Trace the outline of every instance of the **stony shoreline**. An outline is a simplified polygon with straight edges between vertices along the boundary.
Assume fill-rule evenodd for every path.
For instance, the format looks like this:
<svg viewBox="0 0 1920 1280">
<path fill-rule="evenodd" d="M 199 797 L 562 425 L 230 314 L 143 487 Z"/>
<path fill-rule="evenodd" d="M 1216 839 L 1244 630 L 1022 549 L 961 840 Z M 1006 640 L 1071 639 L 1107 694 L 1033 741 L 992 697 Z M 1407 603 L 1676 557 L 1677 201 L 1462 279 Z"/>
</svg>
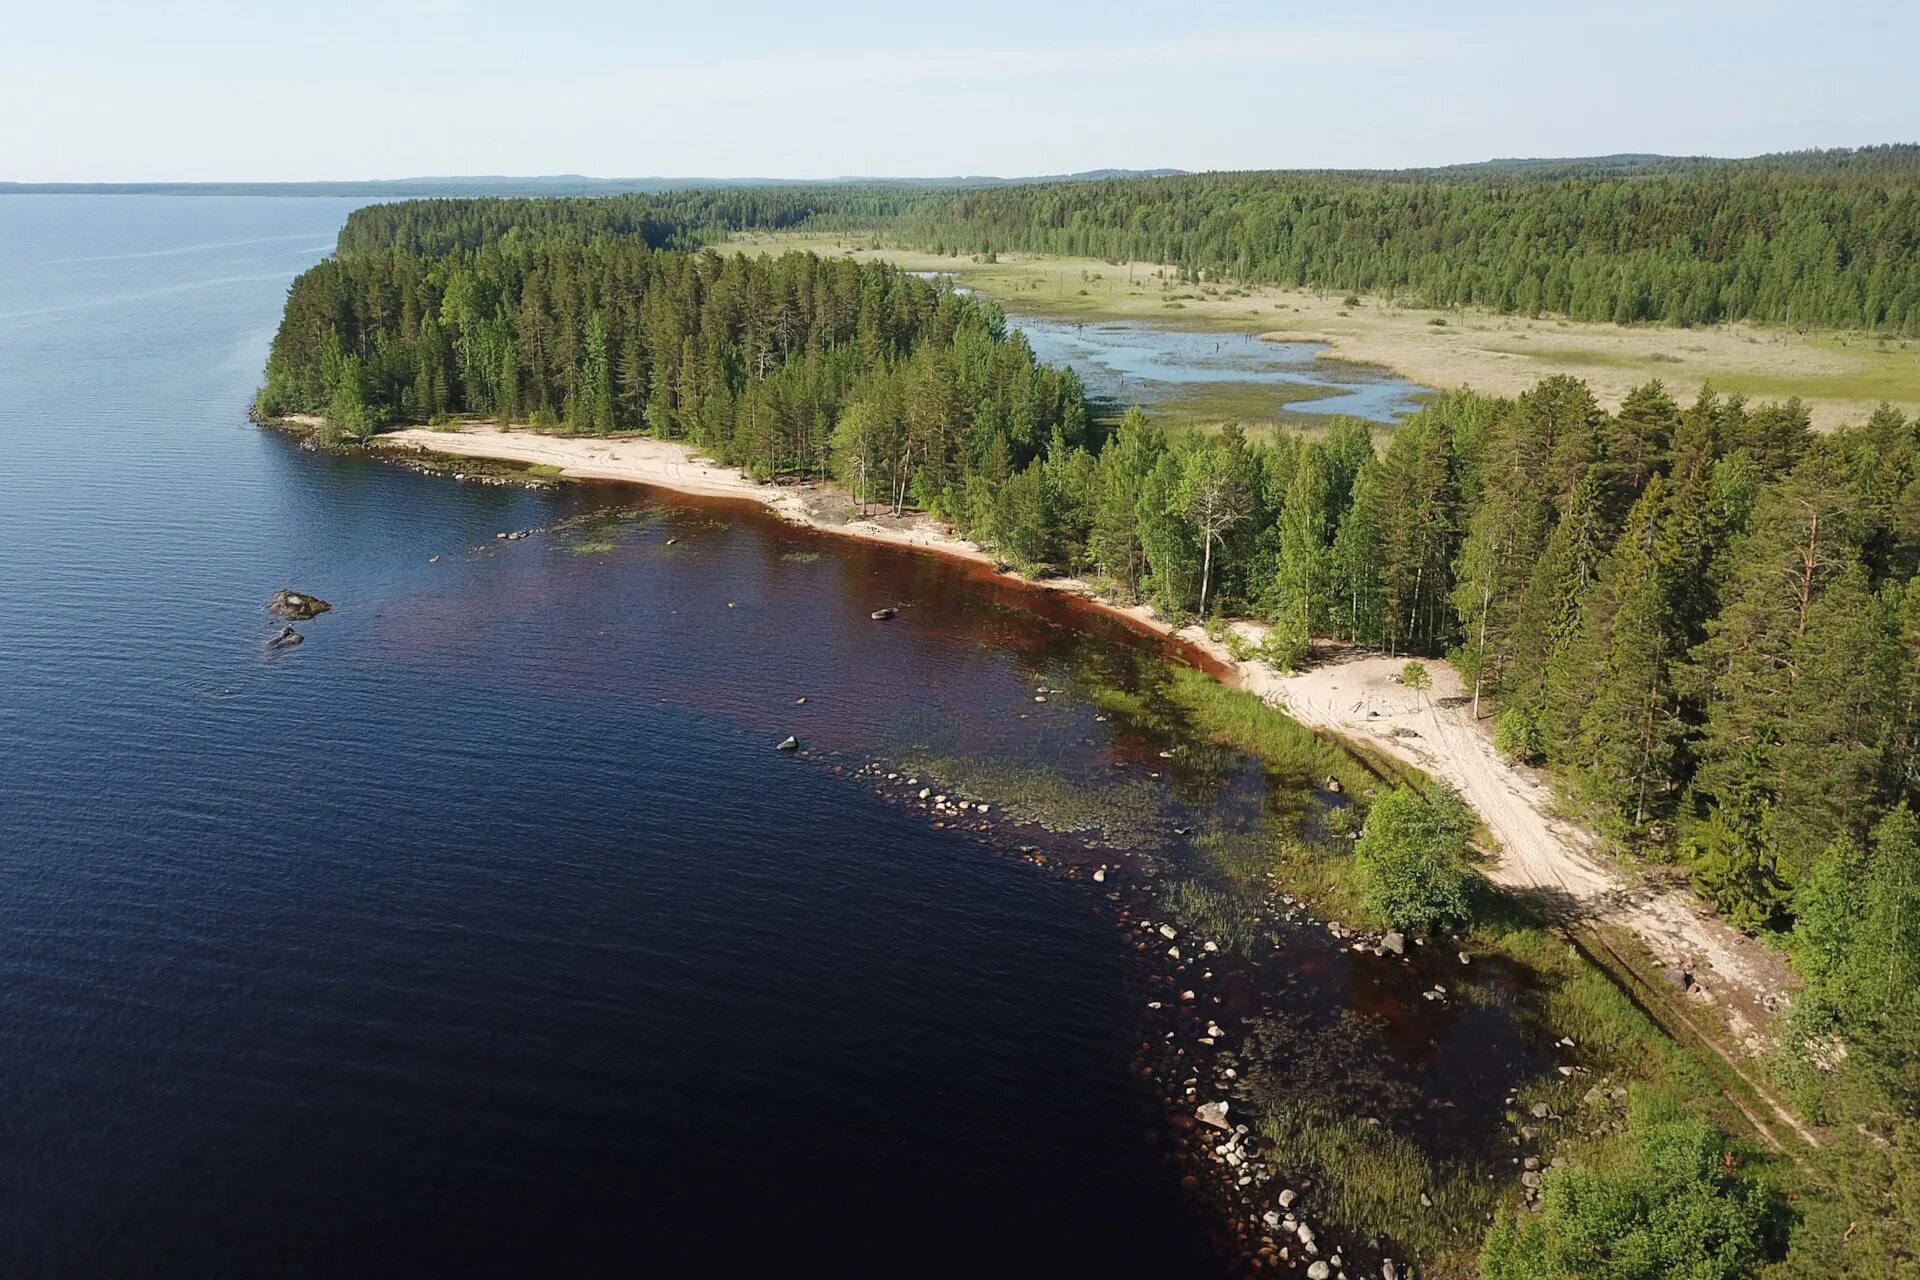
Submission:
<svg viewBox="0 0 1920 1280">
<path fill-rule="evenodd" d="M 924 813 L 932 827 L 961 833 L 974 843 L 1100 893 L 1121 940 L 1144 970 L 1140 1038 L 1129 1070 L 1159 1107 L 1163 1125 L 1149 1138 L 1163 1147 L 1183 1194 L 1205 1218 L 1211 1242 L 1232 1274 L 1306 1276 L 1310 1280 L 1403 1280 L 1417 1272 L 1380 1243 L 1348 1240 L 1316 1213 L 1314 1179 L 1294 1174 L 1236 1110 L 1240 1020 L 1231 991 L 1246 982 L 1239 960 L 1222 943 L 1163 920 L 1154 895 L 1164 869 L 1157 855 L 1111 844 L 1098 833 L 1055 833 L 1011 822 L 1004 810 L 985 797 L 943 789 L 934 778 L 878 760 L 852 766 L 799 745 L 796 755 L 867 787 L 883 800 Z M 1269 903 L 1274 921 L 1302 929 L 1324 929 L 1344 947 L 1403 957 L 1407 940 L 1398 934 L 1374 935 L 1312 917 L 1307 901 L 1275 889 Z"/>
</svg>

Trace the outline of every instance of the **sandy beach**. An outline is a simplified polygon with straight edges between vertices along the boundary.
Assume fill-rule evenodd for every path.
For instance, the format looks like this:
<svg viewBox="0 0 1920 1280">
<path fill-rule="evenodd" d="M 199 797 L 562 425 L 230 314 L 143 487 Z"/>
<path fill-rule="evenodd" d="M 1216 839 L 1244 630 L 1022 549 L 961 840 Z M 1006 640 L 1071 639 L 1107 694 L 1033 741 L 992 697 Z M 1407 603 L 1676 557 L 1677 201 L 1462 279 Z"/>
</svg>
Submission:
<svg viewBox="0 0 1920 1280">
<path fill-rule="evenodd" d="M 1695 975 L 1699 995 L 1723 1009 L 1735 1034 L 1752 1048 L 1762 1044 L 1767 1020 L 1787 999 L 1786 971 L 1778 956 L 1713 916 L 1683 887 L 1638 885 L 1596 852 L 1592 836 L 1560 817 L 1547 776 L 1504 760 L 1493 747 L 1488 719 L 1477 723 L 1457 673 L 1443 661 L 1427 660 L 1434 687 L 1420 695 L 1398 682 L 1405 659 L 1362 654 L 1323 662 L 1303 672 L 1284 675 L 1257 661 L 1240 661 L 1197 626 L 1174 628 L 1145 605 L 1123 608 L 1099 600 L 1084 581 L 1053 577 L 1027 585 L 1083 598 L 1090 606 L 1203 654 L 1231 680 L 1310 727 L 1375 748 L 1455 786 L 1480 816 L 1493 843 L 1486 874 L 1503 887 L 1540 897 L 1562 913 L 1631 930 L 1662 965 Z M 921 515 L 854 517 L 843 490 L 827 484 L 768 485 L 706 458 L 692 445 L 637 436 L 575 437 L 481 424 L 453 430 L 403 429 L 376 437 L 382 450 L 427 452 L 557 467 L 564 476 L 644 484 L 686 494 L 754 501 L 785 519 L 833 534 L 927 551 L 994 568 L 991 555 Z M 1265 627 L 1246 621 L 1235 626 L 1248 641 L 1257 642 Z"/>
</svg>

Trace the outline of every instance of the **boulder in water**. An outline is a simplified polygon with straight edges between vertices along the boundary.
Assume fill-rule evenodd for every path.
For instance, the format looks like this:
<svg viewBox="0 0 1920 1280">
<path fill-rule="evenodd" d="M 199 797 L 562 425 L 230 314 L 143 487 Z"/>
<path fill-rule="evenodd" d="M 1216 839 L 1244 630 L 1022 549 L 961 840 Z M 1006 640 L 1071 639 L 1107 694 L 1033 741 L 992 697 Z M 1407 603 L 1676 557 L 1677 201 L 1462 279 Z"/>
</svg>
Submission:
<svg viewBox="0 0 1920 1280">
<path fill-rule="evenodd" d="M 275 593 L 266 607 L 267 611 L 276 616 L 292 621 L 306 620 L 331 609 L 331 604 L 311 594 L 283 589 Z"/>
<path fill-rule="evenodd" d="M 268 649 L 278 649 L 291 647 L 302 644 L 304 637 L 290 626 L 286 626 L 272 638 L 268 642 Z"/>
<path fill-rule="evenodd" d="M 870 615 L 870 619 L 880 621 L 889 620 L 896 616 L 896 609 L 888 606 L 872 611 Z"/>
<path fill-rule="evenodd" d="M 796 737 L 790 735 L 777 744 L 776 750 L 787 752 L 797 751 L 799 745 Z"/>
</svg>

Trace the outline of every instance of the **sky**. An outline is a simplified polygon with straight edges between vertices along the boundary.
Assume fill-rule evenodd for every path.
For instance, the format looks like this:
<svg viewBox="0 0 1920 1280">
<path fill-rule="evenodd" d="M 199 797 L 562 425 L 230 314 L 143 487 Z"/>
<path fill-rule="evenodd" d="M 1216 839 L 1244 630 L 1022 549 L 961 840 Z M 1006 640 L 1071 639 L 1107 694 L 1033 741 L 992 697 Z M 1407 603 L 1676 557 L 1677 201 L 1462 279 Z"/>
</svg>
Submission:
<svg viewBox="0 0 1920 1280">
<path fill-rule="evenodd" d="M 1648 0 L 1410 3 L 974 0 L 944 6 L 868 0 L 550 0 L 539 4 L 499 0 L 0 0 L 0 181 L 265 181 L 489 174 L 712 177 L 1032 175 L 1110 167 L 1203 169 L 1426 166 L 1492 158 L 1642 153 L 1740 155 L 1813 147 L 1920 140 L 1920 2 Z"/>
</svg>

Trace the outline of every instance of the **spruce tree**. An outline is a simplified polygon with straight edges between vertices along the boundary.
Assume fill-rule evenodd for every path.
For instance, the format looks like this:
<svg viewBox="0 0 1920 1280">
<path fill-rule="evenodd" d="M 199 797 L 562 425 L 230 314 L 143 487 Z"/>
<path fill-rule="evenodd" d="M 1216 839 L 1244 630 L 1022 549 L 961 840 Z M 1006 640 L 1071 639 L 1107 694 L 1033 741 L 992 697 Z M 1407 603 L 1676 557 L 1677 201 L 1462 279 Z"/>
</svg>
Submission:
<svg viewBox="0 0 1920 1280">
<path fill-rule="evenodd" d="M 1583 604 L 1591 592 L 1612 537 L 1605 509 L 1609 499 L 1604 470 L 1597 465 L 1588 469 L 1570 508 L 1550 534 L 1514 613 L 1510 689 L 1518 704 L 1534 710 L 1551 666 L 1575 640 Z"/>
<path fill-rule="evenodd" d="M 1572 727 L 1571 757 L 1586 797 L 1603 817 L 1603 828 L 1630 841 L 1638 839 L 1654 819 L 1664 816 L 1675 783 L 1685 731 L 1671 679 L 1669 662 L 1677 649 L 1667 582 L 1659 555 L 1663 520 L 1670 519 L 1662 478 L 1655 476 L 1629 517 L 1582 619 L 1581 639 L 1564 654 L 1548 682 L 1547 719 L 1558 728 Z"/>
<path fill-rule="evenodd" d="M 1355 644 L 1382 644 L 1383 595 L 1381 565 L 1383 550 L 1379 465 L 1370 458 L 1364 462 L 1354 480 L 1351 503 L 1337 530 L 1331 552 L 1332 629 Z"/>
</svg>

